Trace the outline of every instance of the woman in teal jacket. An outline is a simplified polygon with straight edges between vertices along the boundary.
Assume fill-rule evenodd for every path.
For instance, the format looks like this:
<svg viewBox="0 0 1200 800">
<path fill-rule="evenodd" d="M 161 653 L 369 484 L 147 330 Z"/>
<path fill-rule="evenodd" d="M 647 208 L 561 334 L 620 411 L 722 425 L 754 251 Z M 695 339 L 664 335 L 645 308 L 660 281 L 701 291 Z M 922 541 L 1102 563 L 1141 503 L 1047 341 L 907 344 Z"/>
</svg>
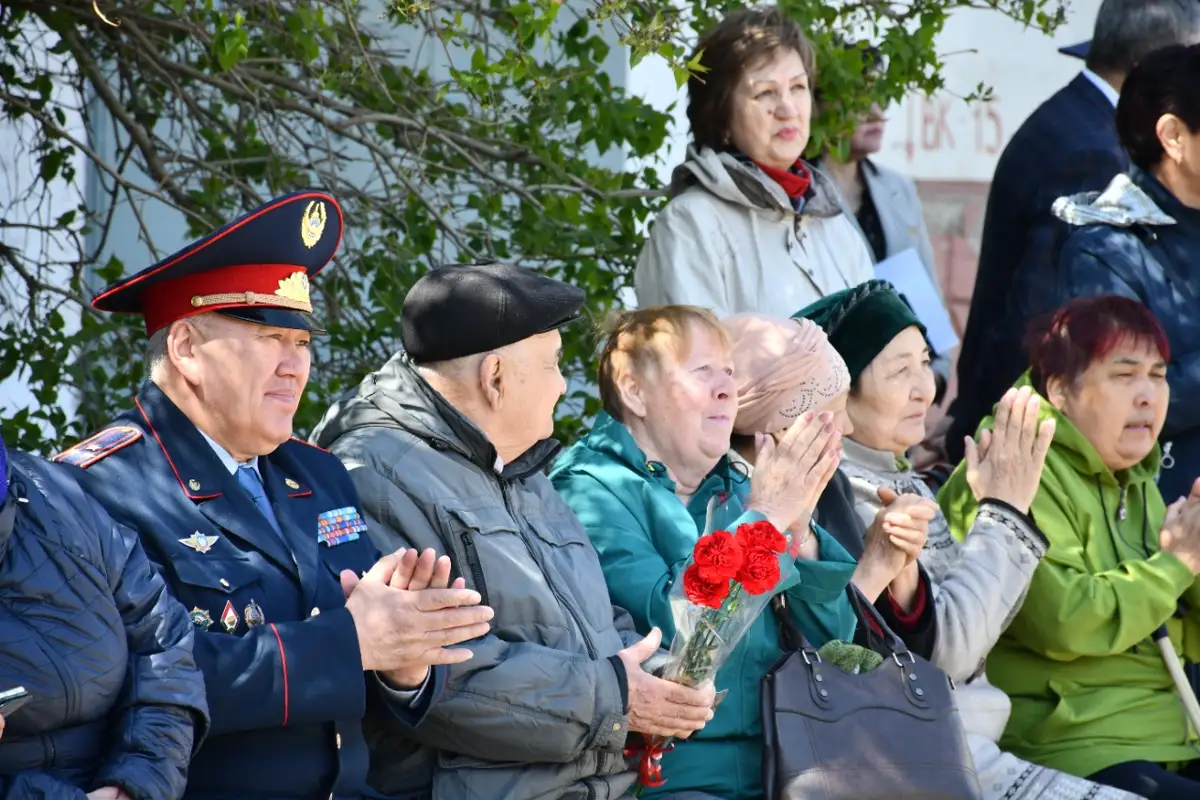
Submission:
<svg viewBox="0 0 1200 800">
<path fill-rule="evenodd" d="M 710 312 L 682 305 L 630 311 L 618 318 L 600 359 L 600 386 L 604 409 L 589 434 L 560 457 L 549 477 L 583 523 L 600 556 L 613 602 L 629 610 L 642 633 L 660 627 L 668 644 L 675 633 L 668 598 L 705 526 L 708 509 L 733 498 L 744 511 L 732 519 L 718 519 L 718 527 L 733 530 L 741 523 L 766 519 L 799 543 L 800 555 L 779 589 L 787 593 L 791 612 L 814 646 L 854 637 L 855 617 L 846 590 L 856 565 L 843 548 L 810 520 L 810 510 L 836 468 L 840 444 L 830 414 L 807 415 L 777 442 L 763 441 L 752 481 L 732 466 L 727 456 L 737 403 L 726 332 Z M 783 657 L 776 618 L 768 611 L 759 616 L 716 677 L 716 690 L 728 692 L 707 727 L 663 757 L 664 787 L 646 792 L 648 797 L 695 791 L 728 800 L 761 799 L 762 749 L 760 695 L 761 678 Z"/>
</svg>

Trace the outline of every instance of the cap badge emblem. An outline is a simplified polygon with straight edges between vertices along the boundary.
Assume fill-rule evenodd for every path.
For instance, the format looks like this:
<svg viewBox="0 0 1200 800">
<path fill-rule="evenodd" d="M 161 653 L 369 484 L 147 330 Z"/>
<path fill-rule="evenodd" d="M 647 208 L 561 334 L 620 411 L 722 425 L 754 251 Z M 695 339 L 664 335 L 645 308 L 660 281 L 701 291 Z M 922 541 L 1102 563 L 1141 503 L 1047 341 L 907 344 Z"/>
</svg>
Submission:
<svg viewBox="0 0 1200 800">
<path fill-rule="evenodd" d="M 275 295 L 291 301 L 306 310 L 311 312 L 310 286 L 307 274 L 302 271 L 298 271 L 279 281 L 279 286 L 275 293 Z"/>
<path fill-rule="evenodd" d="M 314 247 L 321 239 L 327 220 L 325 205 L 323 201 L 312 200 L 307 206 L 303 215 L 301 225 L 301 235 L 304 245 L 308 248 Z"/>
</svg>

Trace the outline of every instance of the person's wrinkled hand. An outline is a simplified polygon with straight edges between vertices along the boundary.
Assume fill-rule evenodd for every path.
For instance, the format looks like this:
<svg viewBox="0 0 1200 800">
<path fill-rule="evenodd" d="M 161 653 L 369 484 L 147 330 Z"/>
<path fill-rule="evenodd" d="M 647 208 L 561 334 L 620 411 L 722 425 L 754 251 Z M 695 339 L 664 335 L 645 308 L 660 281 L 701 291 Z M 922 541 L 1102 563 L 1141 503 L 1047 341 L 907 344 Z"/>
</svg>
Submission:
<svg viewBox="0 0 1200 800">
<path fill-rule="evenodd" d="M 657 652 L 661 643 L 661 631 L 655 627 L 645 638 L 617 654 L 626 669 L 628 692 L 628 707 L 627 714 L 629 730 L 651 736 L 685 739 L 701 729 L 712 719 L 715 690 L 711 682 L 692 689 L 654 676 L 642 670 L 641 664 Z"/>
<path fill-rule="evenodd" d="M 1195 503 L 1200 503 L 1200 478 L 1197 478 L 1193 483 L 1186 499 L 1188 503 L 1197 504 Z"/>
<path fill-rule="evenodd" d="M 1200 576 L 1200 503 L 1190 502 L 1188 498 L 1180 498 L 1169 506 L 1160 533 L 1160 550 L 1174 555 L 1182 561 L 1194 575 Z"/>
<path fill-rule="evenodd" d="M 341 573 L 342 588 L 347 598 L 346 607 L 354 619 L 364 670 L 383 672 L 393 684 L 403 689 L 417 688 L 425 681 L 431 666 L 461 663 L 471 658 L 471 650 L 451 646 L 485 635 L 490 628 L 487 622 L 495 616 L 491 608 L 479 605 L 481 598 L 478 592 L 462 588 L 399 589 L 389 585 L 408 554 L 384 556 L 360 579 L 347 569 Z M 405 582 L 410 583 L 416 575 L 415 566 Z"/>
<path fill-rule="evenodd" d="M 1055 420 L 1038 421 L 1041 399 L 1027 386 L 1018 390 L 1010 389 L 997 406 L 993 429 L 982 431 L 978 445 L 969 436 L 965 441 L 966 479 L 977 501 L 990 498 L 1002 501 L 1027 515 L 1038 489 L 1046 456 L 1055 432 Z"/>
<path fill-rule="evenodd" d="M 837 470 L 841 456 L 841 435 L 834 426 L 832 414 L 809 412 L 795 421 L 784 433 L 778 443 L 767 434 L 756 434 L 756 457 L 748 508 L 760 512 L 781 532 L 807 524 L 819 497 Z"/>
<path fill-rule="evenodd" d="M 936 518 L 938 509 L 933 501 L 915 494 L 898 494 L 889 487 L 879 487 L 877 494 L 883 504 L 866 532 L 864 552 L 855 571 L 854 582 L 867 598 L 874 602 L 886 587 L 907 568 L 912 567 L 921 554 L 927 539 L 930 522 Z"/>
</svg>

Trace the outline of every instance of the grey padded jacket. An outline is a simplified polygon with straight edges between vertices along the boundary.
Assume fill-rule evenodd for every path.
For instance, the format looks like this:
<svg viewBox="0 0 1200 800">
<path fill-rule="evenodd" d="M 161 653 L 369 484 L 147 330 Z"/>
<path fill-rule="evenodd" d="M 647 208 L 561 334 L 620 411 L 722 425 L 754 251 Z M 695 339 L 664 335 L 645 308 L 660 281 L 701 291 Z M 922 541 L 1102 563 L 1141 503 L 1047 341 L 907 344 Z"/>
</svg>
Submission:
<svg viewBox="0 0 1200 800">
<path fill-rule="evenodd" d="M 451 556 L 454 567 L 496 612 L 490 634 L 469 644 L 475 656 L 453 669 L 446 691 L 418 731 L 369 730 L 372 747 L 372 786 L 387 793 L 407 797 L 430 796 L 438 800 L 563 798 L 573 800 L 623 797 L 636 778 L 622 755 L 627 736 L 625 672 L 611 656 L 640 639 L 627 612 L 612 606 L 598 557 L 573 512 L 558 496 L 542 471 L 558 451 L 557 442 L 543 441 L 497 472 L 498 455 L 486 436 L 429 385 L 401 353 L 336 402 L 313 433 L 311 441 L 339 455 L 356 483 L 371 535 L 384 553 L 402 547 L 431 548 Z M 392 736 L 416 736 L 425 748 L 406 763 L 395 763 L 388 754 Z"/>
</svg>

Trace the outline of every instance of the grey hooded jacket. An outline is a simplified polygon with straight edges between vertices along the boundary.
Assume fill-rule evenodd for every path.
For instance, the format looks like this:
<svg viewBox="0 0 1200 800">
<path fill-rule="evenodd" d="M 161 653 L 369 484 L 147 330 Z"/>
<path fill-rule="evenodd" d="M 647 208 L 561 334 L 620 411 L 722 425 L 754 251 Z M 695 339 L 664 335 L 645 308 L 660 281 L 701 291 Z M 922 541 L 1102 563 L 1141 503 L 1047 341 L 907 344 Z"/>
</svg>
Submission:
<svg viewBox="0 0 1200 800">
<path fill-rule="evenodd" d="M 814 168 L 811 194 L 799 212 L 779 185 L 756 166 L 727 153 L 689 147 L 687 160 L 674 170 L 670 188 L 671 200 L 656 217 L 635 270 L 635 289 L 640 305 L 689 304 L 709 308 L 720 317 L 748 311 L 787 317 L 824 296 L 876 277 L 866 241 L 852 216 L 846 213 L 834 180 Z"/>
<path fill-rule="evenodd" d="M 368 731 L 372 750 L 371 784 L 388 794 L 416 797 L 431 797 L 440 800 L 563 798 L 575 800 L 622 797 L 636 779 L 622 755 L 627 737 L 625 668 L 611 656 L 640 639 L 627 612 L 611 605 L 598 558 L 581 525 L 541 472 L 558 451 L 557 442 L 543 441 L 497 472 L 498 455 L 486 436 L 428 384 L 401 353 L 331 407 L 311 439 L 341 457 L 357 486 L 372 538 L 385 553 L 401 547 L 432 548 L 451 557 L 455 569 L 496 613 L 490 634 L 469 644 L 473 658 L 453 668 L 447 689 L 417 733 L 397 729 Z M 414 759 L 398 764 L 389 755 L 391 737 L 415 736 L 426 746 Z"/>
</svg>

